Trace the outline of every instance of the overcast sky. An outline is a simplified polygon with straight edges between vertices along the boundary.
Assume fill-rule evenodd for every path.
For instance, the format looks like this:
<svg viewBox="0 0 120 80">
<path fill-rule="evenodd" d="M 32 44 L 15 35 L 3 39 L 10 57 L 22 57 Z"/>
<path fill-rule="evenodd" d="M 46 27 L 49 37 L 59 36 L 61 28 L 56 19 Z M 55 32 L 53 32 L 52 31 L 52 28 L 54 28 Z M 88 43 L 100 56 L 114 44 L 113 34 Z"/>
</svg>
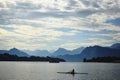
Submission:
<svg viewBox="0 0 120 80">
<path fill-rule="evenodd" d="M 13 47 L 15 47 L 19 49 L 23 49 L 34 50 L 39 49 L 54 50 L 60 47 L 62 47 L 68 49 L 72 49 L 84 46 L 96 45 L 107 46 L 111 45 L 111 44 L 120 42 L 120 0 L 0 0 L 0 49 L 9 49 Z"/>
</svg>

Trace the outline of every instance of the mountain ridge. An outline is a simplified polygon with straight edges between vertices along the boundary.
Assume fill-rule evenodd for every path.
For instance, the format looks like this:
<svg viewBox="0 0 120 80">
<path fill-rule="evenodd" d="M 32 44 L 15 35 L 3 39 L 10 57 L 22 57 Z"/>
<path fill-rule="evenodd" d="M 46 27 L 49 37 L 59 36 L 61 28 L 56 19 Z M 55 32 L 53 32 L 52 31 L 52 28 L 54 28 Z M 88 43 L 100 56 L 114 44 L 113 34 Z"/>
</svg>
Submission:
<svg viewBox="0 0 120 80">
<path fill-rule="evenodd" d="M 111 48 L 118 49 L 120 49 L 120 43 L 116 43 L 112 45 L 111 44 Z"/>
<path fill-rule="evenodd" d="M 89 59 L 95 57 L 109 57 L 107 56 L 116 57 L 120 57 L 120 49 L 117 49 L 109 47 L 104 47 L 97 45 L 93 46 L 90 46 L 85 48 L 81 53 L 73 55 L 66 55 L 58 56 L 58 58 L 62 58 L 66 60 L 67 61 L 81 61 L 85 58 Z"/>
<path fill-rule="evenodd" d="M 12 55 L 16 55 L 20 57 L 26 56 L 30 56 L 29 55 L 21 50 L 20 50 L 16 48 L 12 48 L 9 50 L 0 50 L 0 54 L 8 53 L 8 54 Z"/>
<path fill-rule="evenodd" d="M 66 60 L 67 61 L 81 61 L 85 58 L 100 57 L 112 56 L 113 57 L 119 56 L 120 58 L 120 48 L 119 50 L 120 43 L 115 43 L 117 44 L 112 44 L 111 46 L 105 47 L 97 45 L 93 46 L 85 47 L 80 47 L 73 50 L 68 50 L 63 48 L 59 48 L 55 51 L 52 53 L 48 52 L 50 51 L 44 50 L 35 50 L 30 52 L 30 50 L 24 51 L 20 50 L 16 48 L 13 48 L 9 50 L 0 50 L 0 52 L 1 54 L 6 53 L 8 53 L 13 55 L 24 56 L 28 56 L 27 52 L 28 53 L 29 53 L 30 56 L 42 56 L 40 57 L 44 56 L 42 57 L 48 56 L 62 58 Z"/>
</svg>

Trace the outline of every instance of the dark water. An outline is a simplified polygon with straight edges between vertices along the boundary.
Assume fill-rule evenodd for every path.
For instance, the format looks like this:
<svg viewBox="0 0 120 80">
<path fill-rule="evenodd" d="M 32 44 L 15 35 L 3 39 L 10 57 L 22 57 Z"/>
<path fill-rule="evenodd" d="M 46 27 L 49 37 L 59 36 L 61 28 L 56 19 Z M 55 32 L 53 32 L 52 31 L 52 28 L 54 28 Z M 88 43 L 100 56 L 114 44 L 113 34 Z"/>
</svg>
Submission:
<svg viewBox="0 0 120 80">
<path fill-rule="evenodd" d="M 57 63 L 40 62 L 0 62 L 0 80 L 120 80 L 120 64 L 118 63 L 77 63 L 73 62 Z M 70 74 L 59 74 L 56 72 L 66 72 L 72 70 L 73 68 L 78 72 L 83 72 L 88 73 L 88 75 L 84 74 L 75 74 L 74 76 Z"/>
</svg>

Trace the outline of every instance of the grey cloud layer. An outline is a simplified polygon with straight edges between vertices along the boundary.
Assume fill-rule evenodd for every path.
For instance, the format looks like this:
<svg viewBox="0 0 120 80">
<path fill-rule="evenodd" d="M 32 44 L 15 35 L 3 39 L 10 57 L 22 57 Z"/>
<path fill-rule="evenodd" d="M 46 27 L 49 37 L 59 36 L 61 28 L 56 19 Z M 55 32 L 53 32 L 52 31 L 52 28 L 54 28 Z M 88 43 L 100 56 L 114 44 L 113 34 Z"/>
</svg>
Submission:
<svg viewBox="0 0 120 80">
<path fill-rule="evenodd" d="M 94 14 L 101 13 L 105 13 L 107 15 L 115 16 L 115 14 L 118 15 L 120 14 L 120 7 L 117 1 L 117 0 L 108 1 L 106 0 L 91 0 L 93 1 L 84 0 L 78 1 L 80 0 L 67 0 L 63 2 L 69 3 L 67 5 L 63 7 L 61 6 L 58 6 L 59 3 L 56 3 L 60 1 L 58 0 L 59 1 L 54 1 L 53 4 L 46 4 L 46 6 L 44 2 L 43 4 L 41 3 L 33 3 L 33 1 L 25 0 L 27 1 L 19 1 L 15 0 L 12 2 L 4 2 L 4 1 L 0 3 L 1 10 L 0 11 L 0 15 L 1 15 L 0 17 L 1 23 L 6 24 L 8 23 L 6 22 L 13 21 L 9 19 L 35 19 L 47 17 L 63 18 L 72 17 L 79 17 L 77 18 L 81 17 L 86 18 L 84 17 L 90 16 Z M 60 8 L 58 7 L 62 7 L 62 9 L 64 10 L 60 10 Z M 46 11 L 42 11 L 42 9 L 44 10 Z M 53 5 L 55 6 L 53 7 L 52 5 Z M 50 0 L 52 1 L 54 0 Z"/>
<path fill-rule="evenodd" d="M 2 37 L 0 35 L 0 38 L 6 39 L 6 36 L 9 37 L 16 37 L 17 40 L 12 40 L 14 39 L 8 38 L 11 39 L 7 43 L 11 42 L 11 40 L 16 42 L 16 45 L 23 46 L 30 46 L 26 43 L 30 43 L 30 41 L 26 42 L 29 38 L 30 39 L 34 39 L 32 43 L 34 44 L 33 46 L 40 47 L 40 45 L 36 45 L 35 46 L 35 42 L 45 41 L 47 42 L 52 41 L 50 42 L 62 40 L 62 35 L 63 37 L 70 36 L 75 36 L 80 31 L 89 31 L 93 32 L 108 31 L 115 31 L 117 35 L 118 34 L 120 33 L 120 26 L 108 23 L 105 21 L 111 20 L 115 20 L 116 18 L 120 18 L 120 0 L 10 0 L 12 1 L 6 0 L 1 0 L 0 3 L 0 29 Z M 70 29 L 69 33 L 67 33 L 63 31 L 59 31 L 59 28 L 66 28 Z M 118 41 L 120 40 L 120 39 L 118 36 L 114 37 L 114 35 L 110 35 L 111 39 Z M 20 41 L 17 41 L 20 40 L 20 38 L 24 38 L 26 40 L 26 41 L 22 40 L 21 41 L 23 41 L 23 45 Z M 34 35 L 33 36 L 34 32 L 37 32 L 38 36 Z M 42 44 L 43 45 L 42 47 L 48 46 L 46 44 Z M 0 44 L 6 43 L 2 40 Z M 31 34 L 30 30 L 33 30 L 33 34 Z M 21 33 L 27 35 L 25 35 L 25 37 L 22 36 Z M 5 33 L 10 34 L 12 35 L 5 35 L 4 35 Z M 41 30 L 42 34 L 38 34 Z M 29 33 L 29 34 L 26 34 L 26 33 L 26 31 Z M 46 35 L 45 36 L 45 37 L 42 36 Z M 23 27 L 21 28 L 18 27 Z M 38 30 L 35 29 L 37 28 Z M 98 39 L 93 39 L 96 40 Z"/>
</svg>

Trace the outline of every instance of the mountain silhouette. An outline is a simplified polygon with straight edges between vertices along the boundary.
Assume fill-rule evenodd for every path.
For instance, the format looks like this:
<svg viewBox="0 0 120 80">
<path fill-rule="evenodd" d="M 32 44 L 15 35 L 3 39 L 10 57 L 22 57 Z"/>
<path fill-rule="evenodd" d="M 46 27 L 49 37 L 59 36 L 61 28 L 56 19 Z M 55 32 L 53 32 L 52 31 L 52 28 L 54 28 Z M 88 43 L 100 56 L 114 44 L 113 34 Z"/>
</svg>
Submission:
<svg viewBox="0 0 120 80">
<path fill-rule="evenodd" d="M 8 50 L 0 50 L 0 54 L 8 53 Z"/>
<path fill-rule="evenodd" d="M 59 48 L 59 49 L 54 52 L 53 52 L 52 56 L 57 56 L 61 55 L 72 54 L 72 51 L 64 49 L 65 48 Z"/>
<path fill-rule="evenodd" d="M 58 58 L 62 58 L 66 60 L 67 61 L 82 61 L 84 58 L 89 59 L 93 58 L 94 57 L 109 57 L 107 56 L 114 57 L 120 57 L 120 49 L 114 49 L 109 47 L 105 47 L 97 46 L 98 45 L 94 46 L 86 47 L 81 53 L 73 55 L 65 55 L 57 56 Z"/>
<path fill-rule="evenodd" d="M 72 50 L 72 54 L 78 54 L 82 52 L 85 48 L 83 47 L 82 47 Z"/>
<path fill-rule="evenodd" d="M 110 47 L 116 49 L 120 49 L 120 43 L 115 43 L 117 44 L 114 44 Z"/>
<path fill-rule="evenodd" d="M 51 53 L 49 51 L 45 50 L 33 50 L 35 51 L 27 50 L 23 50 L 27 53 L 29 53 L 29 55 L 35 56 L 39 56 L 43 57 L 50 56 Z"/>
<path fill-rule="evenodd" d="M 81 53 L 82 58 L 83 57 L 90 58 L 95 57 L 99 57 L 112 56 L 116 57 L 119 56 L 120 58 L 120 50 L 116 49 L 112 49 L 108 47 L 94 46 L 90 47 L 88 47 L 84 49 Z"/>
<path fill-rule="evenodd" d="M 0 54 L 2 54 L 7 53 L 11 55 L 16 55 L 20 57 L 25 56 L 30 56 L 28 54 L 16 48 L 13 48 L 9 50 L 0 50 Z"/>
<path fill-rule="evenodd" d="M 0 50 L 0 54 L 7 53 L 12 54 L 10 55 L 24 56 L 28 56 L 30 55 L 35 56 L 39 56 L 44 57 L 48 56 L 61 58 L 67 61 L 82 61 L 84 58 L 89 59 L 93 58 L 94 57 L 120 57 L 120 43 L 116 43 L 116 44 L 111 45 L 113 46 L 103 47 L 98 45 L 86 47 L 85 49 L 85 47 L 81 47 L 73 50 L 69 50 L 62 48 L 57 49 L 55 52 L 51 53 L 49 51 L 45 50 L 35 50 L 33 51 L 27 50 L 24 52 L 16 48 L 13 48 L 9 50 Z M 27 54 L 28 52 L 29 54 L 29 55 Z"/>
</svg>

